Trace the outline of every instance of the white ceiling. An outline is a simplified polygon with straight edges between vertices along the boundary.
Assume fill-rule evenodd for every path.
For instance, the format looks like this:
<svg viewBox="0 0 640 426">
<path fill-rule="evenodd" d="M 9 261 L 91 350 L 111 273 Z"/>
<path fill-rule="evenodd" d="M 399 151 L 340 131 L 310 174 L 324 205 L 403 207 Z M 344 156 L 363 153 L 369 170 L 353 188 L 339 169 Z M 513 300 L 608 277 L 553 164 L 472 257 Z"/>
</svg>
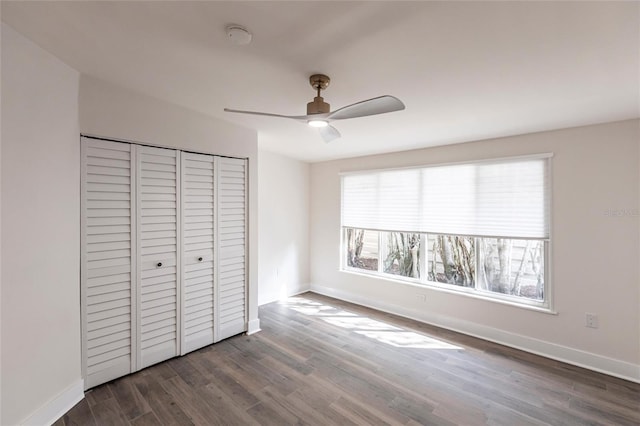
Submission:
<svg viewBox="0 0 640 426">
<path fill-rule="evenodd" d="M 198 111 L 258 130 L 260 148 L 308 161 L 314 161 L 484 139 L 638 117 L 640 93 L 640 2 L 302 2 L 12 2 L 2 1 L 2 20 L 80 72 Z M 312 128 L 291 120 L 223 113 L 223 107 L 299 115 L 314 95 L 307 77 L 319 71 L 333 78 L 323 97 L 335 108 L 384 94 L 394 95 L 405 101 L 406 111 L 333 123 L 344 137 L 326 145 Z M 246 47 L 228 44 L 224 29 L 228 23 L 239 23 L 253 31 L 253 42 Z"/>
</svg>

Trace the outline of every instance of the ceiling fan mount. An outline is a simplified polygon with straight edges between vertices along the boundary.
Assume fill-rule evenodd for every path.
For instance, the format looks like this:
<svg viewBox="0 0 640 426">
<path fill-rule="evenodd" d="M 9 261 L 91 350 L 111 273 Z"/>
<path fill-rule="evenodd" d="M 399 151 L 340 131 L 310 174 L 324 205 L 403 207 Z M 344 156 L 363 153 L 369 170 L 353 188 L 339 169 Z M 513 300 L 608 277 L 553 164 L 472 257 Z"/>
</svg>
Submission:
<svg viewBox="0 0 640 426">
<path fill-rule="evenodd" d="M 329 86 L 330 82 L 330 78 L 327 76 L 323 74 L 314 74 L 309 77 L 309 80 L 312 87 L 319 92 L 320 90 L 324 90 Z"/>
<path fill-rule="evenodd" d="M 330 104 L 326 103 L 320 95 L 322 90 L 324 90 L 330 85 L 330 78 L 323 74 L 314 74 L 309 77 L 309 84 L 316 90 L 317 94 L 313 101 L 307 104 L 307 115 L 301 116 L 293 116 L 262 112 L 238 110 L 225 108 L 224 111 L 228 112 L 284 118 L 287 118 L 306 123 L 310 126 L 318 128 L 321 136 L 327 143 L 341 137 L 340 132 L 328 123 L 332 121 L 376 115 L 405 109 L 405 105 L 396 97 L 388 95 L 381 96 L 351 104 L 331 112 L 330 108 Z"/>
</svg>

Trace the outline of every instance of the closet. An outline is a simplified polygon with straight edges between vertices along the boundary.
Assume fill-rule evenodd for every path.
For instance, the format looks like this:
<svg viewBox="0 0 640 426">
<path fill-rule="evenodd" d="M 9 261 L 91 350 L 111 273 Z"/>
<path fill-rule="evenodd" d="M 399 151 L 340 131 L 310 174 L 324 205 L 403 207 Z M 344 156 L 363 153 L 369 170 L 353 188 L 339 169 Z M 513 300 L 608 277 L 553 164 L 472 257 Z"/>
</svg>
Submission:
<svg viewBox="0 0 640 426">
<path fill-rule="evenodd" d="M 83 137 L 81 143 L 82 175 L 81 186 L 81 282 L 83 373 L 87 389 L 178 355 L 182 355 L 236 334 L 246 331 L 246 160 Z"/>
</svg>

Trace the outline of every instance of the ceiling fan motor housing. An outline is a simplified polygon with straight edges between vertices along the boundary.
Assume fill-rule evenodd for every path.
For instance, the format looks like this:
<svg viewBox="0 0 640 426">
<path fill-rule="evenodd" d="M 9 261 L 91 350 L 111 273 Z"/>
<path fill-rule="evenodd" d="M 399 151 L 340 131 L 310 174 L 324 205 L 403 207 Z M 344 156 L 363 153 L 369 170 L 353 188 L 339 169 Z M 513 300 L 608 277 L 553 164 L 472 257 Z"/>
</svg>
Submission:
<svg viewBox="0 0 640 426">
<path fill-rule="evenodd" d="M 316 96 L 312 102 L 307 103 L 307 115 L 330 113 L 330 104 L 326 103 L 322 97 Z"/>
</svg>

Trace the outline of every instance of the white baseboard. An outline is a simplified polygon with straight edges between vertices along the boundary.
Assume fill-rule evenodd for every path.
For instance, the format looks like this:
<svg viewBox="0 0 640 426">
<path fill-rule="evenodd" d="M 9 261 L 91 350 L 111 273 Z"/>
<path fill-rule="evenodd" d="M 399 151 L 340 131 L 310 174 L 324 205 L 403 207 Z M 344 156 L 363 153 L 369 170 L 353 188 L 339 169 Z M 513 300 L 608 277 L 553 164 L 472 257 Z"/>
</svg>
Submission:
<svg viewBox="0 0 640 426">
<path fill-rule="evenodd" d="M 247 335 L 250 335 L 258 332 L 261 331 L 260 326 L 260 321 L 258 318 L 251 320 L 248 322 L 248 326 Z"/>
<path fill-rule="evenodd" d="M 311 286 L 308 282 L 307 284 L 300 286 L 294 290 L 291 294 L 288 295 L 288 297 L 291 297 L 299 295 L 310 291 L 311 290 Z"/>
<path fill-rule="evenodd" d="M 39 408 L 21 423 L 21 425 L 30 426 L 35 426 L 50 425 L 54 423 L 68 411 L 84 398 L 84 380 L 80 379 L 46 404 Z"/>
<path fill-rule="evenodd" d="M 372 300 L 366 297 L 341 290 L 311 283 L 311 291 L 320 294 L 404 317 L 461 333 L 525 351 L 531 353 L 595 371 L 634 382 L 640 383 L 640 365 L 627 362 L 557 344 L 458 319 L 453 317 L 434 314 L 376 300 Z"/>
<path fill-rule="evenodd" d="M 264 300 L 259 301 L 258 304 L 260 306 L 280 300 L 286 299 L 286 298 L 301 294 L 305 292 L 310 291 L 310 286 L 309 282 L 304 284 L 301 284 L 295 287 L 296 288 L 287 289 L 287 293 L 284 297 L 280 296 L 276 296 L 268 297 Z"/>
</svg>

